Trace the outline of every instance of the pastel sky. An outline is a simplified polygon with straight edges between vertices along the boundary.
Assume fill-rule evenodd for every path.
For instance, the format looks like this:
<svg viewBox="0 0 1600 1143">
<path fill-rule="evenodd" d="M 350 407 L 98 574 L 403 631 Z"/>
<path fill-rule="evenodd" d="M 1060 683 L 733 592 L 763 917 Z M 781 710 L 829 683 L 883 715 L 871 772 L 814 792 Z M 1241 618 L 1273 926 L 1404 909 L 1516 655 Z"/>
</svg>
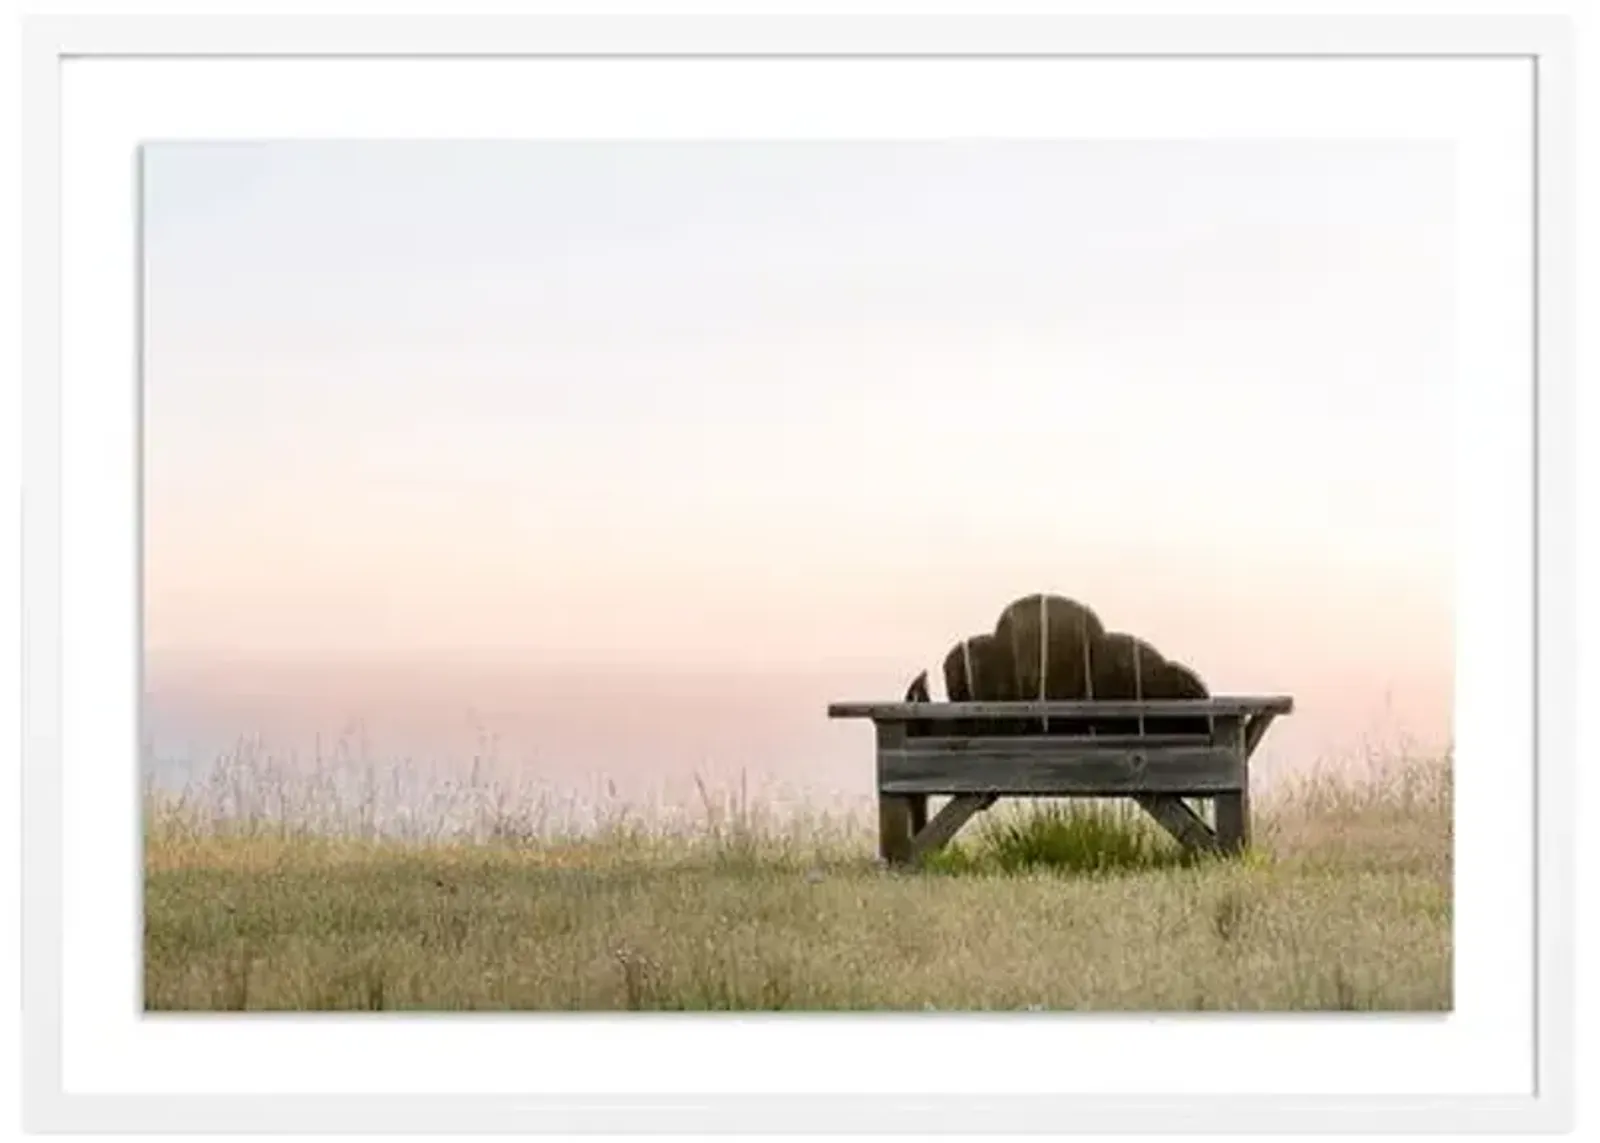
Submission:
<svg viewBox="0 0 1600 1143">
<path fill-rule="evenodd" d="M 1301 700 L 1393 692 L 1425 728 L 1448 727 L 1451 662 L 1453 156 L 1425 142 L 1199 142 L 158 144 L 144 148 L 146 638 L 162 661 L 474 661 L 725 670 L 892 670 L 908 677 L 1026 591 L 1061 590 L 1201 670 L 1216 691 L 1295 691 Z"/>
</svg>

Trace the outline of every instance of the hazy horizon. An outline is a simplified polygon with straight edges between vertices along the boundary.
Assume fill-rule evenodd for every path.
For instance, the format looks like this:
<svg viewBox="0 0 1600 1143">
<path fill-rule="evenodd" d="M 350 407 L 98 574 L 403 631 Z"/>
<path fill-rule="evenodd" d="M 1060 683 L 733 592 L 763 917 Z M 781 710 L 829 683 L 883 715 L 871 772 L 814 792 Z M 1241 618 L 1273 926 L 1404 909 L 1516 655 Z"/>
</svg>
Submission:
<svg viewBox="0 0 1600 1143">
<path fill-rule="evenodd" d="M 471 756 L 474 724 L 574 787 L 604 772 L 679 778 L 696 765 L 854 791 L 870 786 L 870 733 L 825 719 L 829 699 L 895 698 L 957 638 L 989 628 L 1007 600 L 1039 589 L 1065 593 L 1194 667 L 1216 693 L 1293 693 L 1298 710 L 1269 733 L 1263 756 L 1283 768 L 1355 753 L 1377 726 L 1436 748 L 1452 736 L 1454 174 L 1449 146 L 1422 141 L 861 143 L 162 143 L 143 148 L 145 738 L 152 758 L 191 754 L 258 732 L 295 742 L 363 720 L 390 755 Z"/>
</svg>

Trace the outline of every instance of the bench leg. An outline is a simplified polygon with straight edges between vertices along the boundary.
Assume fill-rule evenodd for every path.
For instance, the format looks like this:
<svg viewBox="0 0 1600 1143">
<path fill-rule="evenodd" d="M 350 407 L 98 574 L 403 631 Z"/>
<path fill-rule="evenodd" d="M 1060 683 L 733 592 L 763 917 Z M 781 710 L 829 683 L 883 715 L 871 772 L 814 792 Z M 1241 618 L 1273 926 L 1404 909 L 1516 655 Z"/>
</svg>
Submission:
<svg viewBox="0 0 1600 1143">
<path fill-rule="evenodd" d="M 882 859 L 890 865 L 901 865 L 909 862 L 911 858 L 912 820 L 912 799 L 906 796 L 879 793 L 879 852 Z"/>
<path fill-rule="evenodd" d="M 907 797 L 910 815 L 910 829 L 913 839 L 925 828 L 928 822 L 928 808 L 929 800 L 928 795 L 911 795 Z"/>
<path fill-rule="evenodd" d="M 952 797 L 932 820 L 914 835 L 911 842 L 911 856 L 915 862 L 943 848 L 972 816 L 989 808 L 996 802 L 997 796 L 990 794 L 963 794 Z"/>
<path fill-rule="evenodd" d="M 1235 792 L 1217 795 L 1215 800 L 1216 833 L 1219 846 L 1225 853 L 1238 854 L 1250 845 L 1250 801 L 1248 788 Z"/>
<path fill-rule="evenodd" d="M 1240 784 L 1239 789 L 1216 795 L 1214 799 L 1216 833 L 1219 846 L 1225 854 L 1241 854 L 1250 844 L 1250 829 L 1249 758 L 1271 717 L 1257 716 L 1251 720 L 1233 719 L 1218 727 L 1215 736 L 1216 742 L 1232 747 L 1238 760 Z"/>
<path fill-rule="evenodd" d="M 1135 802 L 1149 814 L 1153 819 L 1187 850 L 1194 852 L 1214 852 L 1220 848 L 1219 841 L 1210 828 L 1180 797 L 1166 794 L 1142 794 L 1134 796 Z"/>
</svg>

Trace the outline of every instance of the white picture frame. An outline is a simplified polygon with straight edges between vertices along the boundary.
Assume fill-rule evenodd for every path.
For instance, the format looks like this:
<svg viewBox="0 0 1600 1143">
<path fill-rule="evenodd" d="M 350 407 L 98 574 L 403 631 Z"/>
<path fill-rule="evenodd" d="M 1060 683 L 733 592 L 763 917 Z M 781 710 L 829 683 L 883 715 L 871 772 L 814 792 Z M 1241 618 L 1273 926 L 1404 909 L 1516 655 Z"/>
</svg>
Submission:
<svg viewBox="0 0 1600 1143">
<path fill-rule="evenodd" d="M 76 17 L 28 20 L 24 36 L 24 270 L 24 1110 L 28 1128 L 53 1131 L 821 1132 L 1556 1131 L 1573 1118 L 1574 555 L 1573 50 L 1569 22 L 1556 18 L 725 17 L 151 18 Z M 179 1039 L 225 1055 L 249 1036 L 264 1060 L 350 1025 L 372 1046 L 397 1034 L 374 1021 L 167 1019 L 152 1033 L 129 994 L 124 1012 L 68 987 L 70 946 L 92 940 L 71 918 L 76 885 L 95 877 L 123 907 L 137 898 L 138 852 L 86 843 L 68 735 L 90 694 L 114 695 L 109 721 L 136 704 L 137 621 L 126 623 L 131 568 L 87 556 L 90 494 L 121 491 L 106 526 L 128 552 L 125 522 L 137 518 L 136 442 L 93 413 L 107 402 L 126 404 L 136 382 L 130 264 L 134 164 L 126 140 L 171 130 L 136 118 L 181 103 L 196 114 L 190 136 L 284 137 L 306 114 L 247 100 L 249 83 L 222 88 L 225 76 L 267 58 L 349 69 L 375 57 L 457 60 L 450 82 L 501 74 L 511 57 L 749 59 L 755 67 L 783 67 L 782 57 L 892 63 L 896 57 L 994 60 L 989 78 L 1030 58 L 1168 61 L 1280 59 L 1287 67 L 1314 68 L 1328 61 L 1510 60 L 1533 84 L 1530 164 L 1516 174 L 1531 187 L 1530 397 L 1536 404 L 1533 540 L 1521 554 L 1536 586 L 1536 648 L 1527 798 L 1535 818 L 1525 865 L 1533 874 L 1534 930 L 1500 937 L 1532 942 L 1533 993 L 1526 1008 L 1533 1066 L 1525 1090 L 1258 1091 L 1217 1089 L 1173 1073 L 1163 1088 L 1120 1092 L 906 1090 L 903 1085 L 811 1088 L 796 1072 L 875 1020 L 910 1044 L 931 1034 L 902 1016 L 702 1021 L 698 1028 L 755 1063 L 738 1090 L 715 1090 L 733 1074 L 703 1069 L 703 1090 L 632 1081 L 555 1091 L 353 1093 L 336 1082 L 282 1094 L 256 1072 L 235 1089 L 191 1090 L 181 1069 L 144 1088 L 131 1077 Z M 564 1051 L 602 1053 L 626 1036 L 662 1047 L 683 1034 L 683 1022 L 525 1016 L 512 1021 L 412 1021 L 413 1031 L 466 1051 L 497 1052 L 559 1034 Z M 1349 1022 L 1310 1015 L 1273 1018 L 1132 1017 L 1051 1024 L 1063 1044 L 1120 1025 L 1119 1035 L 1188 1036 L 1201 1019 L 1274 1043 L 1285 1058 L 1347 1034 Z M 111 813 L 135 812 L 135 741 L 124 758 L 101 756 L 98 770 Z M 344 134 L 382 134 L 381 108 L 321 103 L 315 111 Z M 158 67 L 204 62 L 205 75 L 122 97 Z M 442 102 L 406 128 L 419 135 L 459 134 Z M 72 199 L 89 174 L 113 174 L 108 199 Z M 623 133 L 641 101 L 619 100 L 600 129 Z M 132 118 L 85 141 L 111 98 Z M 484 136 L 511 131 L 516 107 L 475 120 Z M 1339 133 L 1344 111 L 1330 102 L 1307 130 Z M 995 130 L 976 113 L 947 127 L 952 134 Z M 500 79 L 487 77 L 469 95 L 490 107 Z M 119 949 L 89 948 L 107 963 L 137 948 L 133 933 Z M 102 1053 L 94 1067 L 77 1060 L 92 1039 Z M 1180 101 L 1152 101 L 1151 124 Z M 772 1051 L 795 1051 L 780 1075 Z M 101 1083 L 122 1060 L 124 1083 Z M 82 272 L 85 257 L 101 266 L 93 282 Z M 196 109 L 193 83 L 214 94 Z M 341 1063 L 358 1055 L 340 1038 Z M 1384 1018 L 1394 1030 L 1420 1021 Z M 1043 117 L 1019 130 L 1049 130 Z"/>
</svg>

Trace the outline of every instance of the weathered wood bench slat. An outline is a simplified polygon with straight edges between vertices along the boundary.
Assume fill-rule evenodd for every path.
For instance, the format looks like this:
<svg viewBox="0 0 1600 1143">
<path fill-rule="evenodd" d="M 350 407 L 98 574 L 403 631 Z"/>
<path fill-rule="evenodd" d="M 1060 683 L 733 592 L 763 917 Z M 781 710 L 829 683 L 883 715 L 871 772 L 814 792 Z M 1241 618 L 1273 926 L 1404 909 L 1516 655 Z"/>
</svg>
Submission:
<svg viewBox="0 0 1600 1143">
<path fill-rule="evenodd" d="M 1152 716 L 1191 716 L 1238 717 L 1259 714 L 1286 714 L 1292 712 L 1293 700 L 1291 696 L 1220 696 L 1215 698 L 1186 700 L 1128 700 L 929 703 L 881 702 L 839 702 L 828 705 L 829 718 L 865 718 L 880 722 L 921 722 L 966 719 L 1093 718 Z"/>
<path fill-rule="evenodd" d="M 882 750 L 879 757 L 878 786 L 886 794 L 929 794 L 995 793 L 1010 795 L 1115 796 L 1141 792 L 1204 795 L 1240 790 L 1245 778 L 1244 764 L 1237 750 L 1207 745 L 1172 747 L 1148 753 L 1125 749 L 1095 751 L 1044 740 L 996 741 L 966 749 L 924 748 L 919 739 L 909 739 L 903 746 Z"/>
<path fill-rule="evenodd" d="M 1048 736 L 1035 733 L 1031 735 L 970 736 L 931 734 L 905 739 L 916 749 L 923 752 L 963 755 L 995 749 L 1033 751 L 1058 755 L 1064 750 L 1093 755 L 1099 753 L 1123 753 L 1130 749 L 1206 746 L 1211 744 L 1213 738 L 1206 734 L 1108 734 L 1093 736 Z"/>
</svg>

